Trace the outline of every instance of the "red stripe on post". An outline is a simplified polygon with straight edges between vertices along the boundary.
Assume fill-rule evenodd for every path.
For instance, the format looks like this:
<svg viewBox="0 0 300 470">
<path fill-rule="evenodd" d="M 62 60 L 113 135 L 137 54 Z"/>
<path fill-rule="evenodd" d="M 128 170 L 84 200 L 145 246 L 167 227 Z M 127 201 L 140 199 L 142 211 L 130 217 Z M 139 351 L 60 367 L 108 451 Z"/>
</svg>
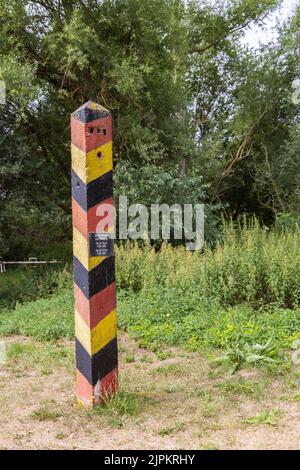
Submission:
<svg viewBox="0 0 300 470">
<path fill-rule="evenodd" d="M 116 367 L 115 369 L 108 373 L 100 382 L 95 388 L 95 393 L 97 401 L 105 401 L 106 398 L 114 394 L 116 391 L 118 387 L 118 371 Z"/>
<path fill-rule="evenodd" d="M 75 305 L 75 309 L 81 316 L 87 325 L 92 329 L 107 315 L 116 308 L 116 285 L 114 281 L 104 289 L 99 292 L 92 297 L 88 300 L 82 292 L 80 288 L 74 283 Z"/>
<path fill-rule="evenodd" d="M 114 202 L 113 197 L 109 198 L 102 202 L 94 206 L 88 210 L 88 231 L 91 232 L 96 232 L 97 230 L 97 226 L 106 215 L 105 212 L 103 216 L 97 215 L 97 213 L 100 214 L 104 211 L 101 211 L 101 207 L 104 208 L 104 205 L 114 206 Z M 115 221 L 113 219 L 109 219 L 107 224 L 105 228 L 104 226 L 104 231 L 106 231 L 114 227 L 114 225 Z"/>
<path fill-rule="evenodd" d="M 79 400 L 86 406 L 92 405 L 94 401 L 94 396 L 93 387 L 81 373 L 77 368 L 76 370 L 76 394 Z"/>
<path fill-rule="evenodd" d="M 86 213 L 73 197 L 72 202 L 73 224 L 85 238 L 88 238 L 88 232 L 96 232 L 98 224 L 105 217 L 105 213 L 102 217 L 96 214 L 101 212 L 101 206 L 103 207 L 104 204 L 107 204 L 111 206 L 114 206 L 113 198 L 109 198 L 101 203 L 96 205 L 90 209 Z M 107 226 L 106 231 L 112 228 L 114 224 L 114 220 L 111 220 Z"/>
<path fill-rule="evenodd" d="M 72 117 L 71 120 L 71 140 L 73 145 L 74 145 L 84 152 L 88 152 L 94 149 L 111 141 L 112 139 L 112 128 L 111 117 L 109 116 L 104 118 L 95 120 L 87 123 L 82 122 Z M 105 134 L 102 133 L 105 128 Z M 92 128 L 94 130 L 91 132 Z"/>
<path fill-rule="evenodd" d="M 73 226 L 86 238 L 88 238 L 88 229 L 87 212 L 83 210 L 81 206 L 78 204 L 74 198 L 72 198 L 72 212 Z"/>
</svg>

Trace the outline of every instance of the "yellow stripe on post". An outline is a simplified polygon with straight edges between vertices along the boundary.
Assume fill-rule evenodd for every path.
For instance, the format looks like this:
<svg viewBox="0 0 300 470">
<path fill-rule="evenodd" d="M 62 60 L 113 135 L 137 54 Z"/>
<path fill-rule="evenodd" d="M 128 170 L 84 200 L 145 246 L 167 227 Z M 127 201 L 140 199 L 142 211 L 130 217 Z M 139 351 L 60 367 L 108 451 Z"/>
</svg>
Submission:
<svg viewBox="0 0 300 470">
<path fill-rule="evenodd" d="M 79 313 L 75 310 L 75 335 L 87 352 L 91 355 L 91 332 L 89 327 L 85 322 Z"/>
<path fill-rule="evenodd" d="M 96 353 L 103 347 L 107 344 L 117 336 L 117 326 L 116 311 L 115 309 L 110 313 L 94 327 L 92 331 L 91 330 L 92 355 Z"/>
<path fill-rule="evenodd" d="M 90 271 L 101 263 L 105 258 L 100 256 L 96 257 L 89 257 L 89 250 L 88 241 L 80 232 L 74 225 L 73 227 L 73 251 L 74 255 L 86 269 L 86 270 Z"/>
<path fill-rule="evenodd" d="M 75 311 L 75 335 L 82 345 L 91 356 L 95 354 L 117 336 L 117 327 L 116 310 L 114 309 L 91 330 L 77 311 Z"/>
<path fill-rule="evenodd" d="M 94 149 L 87 153 L 87 154 L 72 144 L 72 168 L 83 182 L 86 184 L 98 178 L 108 172 L 112 170 L 113 166 L 112 153 L 112 143 L 111 141 L 107 143 Z"/>
</svg>

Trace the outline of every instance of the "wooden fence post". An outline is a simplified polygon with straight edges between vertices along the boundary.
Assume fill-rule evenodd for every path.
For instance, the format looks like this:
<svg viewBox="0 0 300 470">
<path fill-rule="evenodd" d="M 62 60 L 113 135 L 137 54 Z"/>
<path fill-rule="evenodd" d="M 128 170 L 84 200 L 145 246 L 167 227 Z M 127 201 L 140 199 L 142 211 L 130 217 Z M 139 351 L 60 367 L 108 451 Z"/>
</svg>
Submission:
<svg viewBox="0 0 300 470">
<path fill-rule="evenodd" d="M 73 250 L 74 258 L 75 333 L 76 339 L 76 361 L 77 377 L 76 391 L 78 400 L 87 407 L 100 402 L 107 396 L 115 393 L 117 386 L 118 363 L 116 313 L 115 263 L 113 248 L 113 237 L 108 235 L 115 230 L 111 223 L 104 232 L 98 233 L 97 228 L 102 204 L 113 206 L 113 196 L 112 127 L 112 117 L 108 110 L 97 104 L 89 101 L 74 112 L 71 117 L 72 181 Z"/>
</svg>

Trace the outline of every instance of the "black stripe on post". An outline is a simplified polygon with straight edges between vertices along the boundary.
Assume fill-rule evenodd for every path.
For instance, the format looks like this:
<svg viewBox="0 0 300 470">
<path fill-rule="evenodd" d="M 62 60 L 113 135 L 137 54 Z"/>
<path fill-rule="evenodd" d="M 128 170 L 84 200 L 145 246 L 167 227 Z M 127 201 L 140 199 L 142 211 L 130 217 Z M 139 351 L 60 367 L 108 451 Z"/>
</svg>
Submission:
<svg viewBox="0 0 300 470">
<path fill-rule="evenodd" d="M 78 370 L 81 372 L 91 385 L 96 385 L 96 383 L 117 367 L 118 357 L 118 353 L 117 338 L 115 338 L 95 354 L 91 358 L 89 354 L 81 344 L 77 338 L 76 341 L 76 362 Z"/>
<path fill-rule="evenodd" d="M 76 173 L 72 169 L 72 195 L 76 202 L 81 206 L 83 210 L 87 211 L 92 207 L 112 197 L 113 197 L 113 176 L 112 171 L 110 171 L 98 178 L 85 185 Z"/>
<path fill-rule="evenodd" d="M 87 299 L 89 299 L 93 296 L 105 288 L 110 284 L 115 281 L 115 269 L 114 256 L 106 258 L 97 266 L 90 271 L 89 271 L 82 265 L 78 259 L 74 256 L 73 258 L 74 262 L 74 281 L 84 294 Z"/>
</svg>

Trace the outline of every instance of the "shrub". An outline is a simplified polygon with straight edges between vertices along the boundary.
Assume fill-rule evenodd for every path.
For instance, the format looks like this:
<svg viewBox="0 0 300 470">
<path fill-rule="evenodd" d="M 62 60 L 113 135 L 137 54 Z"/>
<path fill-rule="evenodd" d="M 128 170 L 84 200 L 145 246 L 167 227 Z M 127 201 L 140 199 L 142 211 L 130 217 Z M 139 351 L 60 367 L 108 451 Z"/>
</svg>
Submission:
<svg viewBox="0 0 300 470">
<path fill-rule="evenodd" d="M 0 276 L 0 311 L 4 308 L 13 308 L 18 303 L 22 303 L 41 298 L 44 298 L 48 296 L 72 285 L 72 280 L 71 269 L 67 267 L 63 268 L 57 264 L 52 266 L 36 267 L 24 267 L 17 269 L 11 269 L 7 270 L 6 274 Z"/>
</svg>

